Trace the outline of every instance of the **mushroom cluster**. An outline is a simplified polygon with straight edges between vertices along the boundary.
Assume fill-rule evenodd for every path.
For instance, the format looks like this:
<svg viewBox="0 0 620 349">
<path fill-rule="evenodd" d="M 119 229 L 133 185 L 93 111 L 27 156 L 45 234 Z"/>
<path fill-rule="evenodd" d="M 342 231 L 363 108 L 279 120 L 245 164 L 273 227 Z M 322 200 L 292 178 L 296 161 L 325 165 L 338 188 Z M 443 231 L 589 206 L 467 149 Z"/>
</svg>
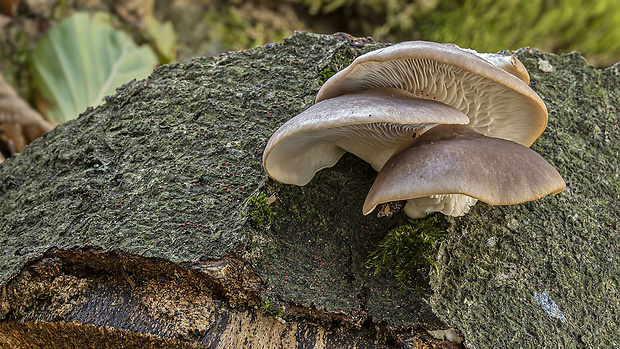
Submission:
<svg viewBox="0 0 620 349">
<path fill-rule="evenodd" d="M 558 172 L 538 154 L 529 148 L 545 129 L 548 117 L 544 102 L 529 86 L 529 75 L 519 60 L 514 56 L 480 53 L 453 45 L 418 41 L 397 44 L 362 55 L 350 65 L 330 78 L 319 90 L 314 105 L 285 123 L 269 139 L 263 155 L 263 167 L 268 175 L 279 182 L 303 186 L 309 182 L 317 171 L 334 165 L 347 150 L 367 162 L 379 173 L 364 203 L 363 214 L 369 214 L 378 204 L 407 199 L 404 211 L 410 218 L 421 218 L 434 211 L 453 216 L 463 215 L 479 200 L 492 205 L 510 205 L 538 199 L 548 194 L 561 192 L 566 185 Z"/>
</svg>

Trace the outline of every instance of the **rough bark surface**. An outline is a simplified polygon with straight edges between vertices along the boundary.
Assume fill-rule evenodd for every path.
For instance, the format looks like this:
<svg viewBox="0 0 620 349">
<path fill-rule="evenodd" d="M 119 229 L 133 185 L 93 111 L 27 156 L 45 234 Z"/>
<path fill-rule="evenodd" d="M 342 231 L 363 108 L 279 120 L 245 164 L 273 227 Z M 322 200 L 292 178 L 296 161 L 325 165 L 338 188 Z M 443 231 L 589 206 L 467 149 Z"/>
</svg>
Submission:
<svg viewBox="0 0 620 349">
<path fill-rule="evenodd" d="M 389 271 L 375 275 L 364 266 L 369 253 L 391 229 L 408 222 L 401 213 L 390 219 L 361 215 L 362 202 L 376 175 L 368 163 L 346 154 L 335 167 L 321 171 L 306 187 L 285 186 L 266 179 L 261 167 L 262 150 L 269 136 L 283 122 L 310 106 L 323 80 L 361 54 L 384 45 L 366 39 L 298 33 L 282 43 L 159 67 L 148 80 L 129 82 L 99 108 L 86 110 L 77 120 L 58 126 L 17 156 L 0 164 L 0 334 L 0 344 L 15 347 L 53 347 L 87 337 L 91 342 L 176 348 L 195 347 L 361 347 L 368 348 L 401 347 L 608 347 L 619 346 L 620 260 L 620 181 L 618 153 L 620 148 L 620 64 L 601 71 L 588 66 L 579 53 L 557 56 L 523 48 L 517 53 L 532 75 L 532 87 L 543 97 L 550 111 L 549 127 L 532 147 L 559 170 L 568 184 L 563 193 L 530 203 L 506 207 L 477 204 L 469 215 L 455 219 L 441 217 L 438 226 L 447 233 L 437 256 L 437 269 L 419 270 L 418 286 L 403 293 Z M 271 198 L 267 207 L 275 216 L 261 220 L 261 210 L 250 199 L 262 193 Z M 432 338 L 426 330 L 438 336 L 452 327 L 466 340 L 461 344 Z M 68 336 L 55 336 L 61 327 Z"/>
</svg>

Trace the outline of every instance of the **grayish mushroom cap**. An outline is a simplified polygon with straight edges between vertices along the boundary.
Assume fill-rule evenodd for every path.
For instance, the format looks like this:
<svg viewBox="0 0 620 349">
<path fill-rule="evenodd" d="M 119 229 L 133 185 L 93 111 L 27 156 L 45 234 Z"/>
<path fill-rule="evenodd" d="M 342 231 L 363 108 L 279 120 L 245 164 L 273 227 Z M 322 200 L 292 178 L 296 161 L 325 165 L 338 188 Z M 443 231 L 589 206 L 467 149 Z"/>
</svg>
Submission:
<svg viewBox="0 0 620 349">
<path fill-rule="evenodd" d="M 462 50 L 473 54 L 485 60 L 495 66 L 515 76 L 527 84 L 530 82 L 530 77 L 528 72 L 524 65 L 518 60 L 514 54 L 509 55 L 505 55 L 496 53 L 480 53 L 472 49 L 462 48 L 457 45 L 453 45 L 457 48 Z"/>
<path fill-rule="evenodd" d="M 344 95 L 317 103 L 285 123 L 272 135 L 267 144 L 263 156 L 263 167 L 270 177 L 282 183 L 300 185 L 306 185 L 316 172 L 324 168 L 333 166 L 347 150 L 366 161 L 379 171 L 392 154 L 405 143 L 411 142 L 415 130 L 437 124 L 466 124 L 469 120 L 464 114 L 449 106 L 433 101 L 416 98 L 406 91 L 390 88 L 379 88 Z"/>
<path fill-rule="evenodd" d="M 367 53 L 359 57 L 350 65 L 330 78 L 319 91 L 316 98 L 317 102 L 361 90 L 379 87 L 391 87 L 405 90 L 420 98 L 435 100 L 458 109 L 469 117 L 471 127 L 478 132 L 488 136 L 506 139 L 529 146 L 541 135 L 547 125 L 547 112 L 544 102 L 522 79 L 528 80 L 522 74 L 518 77 L 491 63 L 486 59 L 494 60 L 483 54 L 474 54 L 455 45 L 418 41 L 412 41 L 398 44 Z M 514 68 L 517 72 L 525 70 L 515 57 Z M 497 60 L 497 64 L 508 70 L 512 69 Z"/>
<path fill-rule="evenodd" d="M 502 69 L 515 76 L 529 85 L 530 81 L 530 77 L 528 72 L 524 65 L 518 60 L 514 54 L 509 56 L 505 55 L 490 53 L 475 53 L 480 57 L 486 60 L 497 67 Z"/>
<path fill-rule="evenodd" d="M 380 172 L 368 194 L 362 212 L 368 215 L 379 203 L 451 194 L 458 194 L 480 200 L 492 205 L 510 205 L 538 199 L 549 194 L 561 192 L 565 187 L 565 183 L 557 171 L 536 152 L 522 145 L 502 139 L 483 136 L 468 126 L 460 125 L 438 125 L 426 132 L 412 143 L 411 147 L 396 154 L 388 161 Z M 422 206 L 419 211 L 429 213 Z"/>
</svg>

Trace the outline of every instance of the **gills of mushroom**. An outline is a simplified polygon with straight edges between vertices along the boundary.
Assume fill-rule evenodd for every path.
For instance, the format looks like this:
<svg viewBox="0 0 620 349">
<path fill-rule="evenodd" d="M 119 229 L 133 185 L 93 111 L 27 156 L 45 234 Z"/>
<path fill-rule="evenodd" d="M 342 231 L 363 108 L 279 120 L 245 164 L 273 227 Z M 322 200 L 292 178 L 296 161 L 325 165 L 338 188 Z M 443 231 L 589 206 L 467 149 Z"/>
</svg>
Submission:
<svg viewBox="0 0 620 349">
<path fill-rule="evenodd" d="M 510 205 L 535 200 L 552 193 L 560 193 L 565 187 L 565 183 L 557 171 L 538 154 L 529 148 L 511 141 L 481 135 L 468 126 L 462 125 L 438 125 L 429 130 L 412 142 L 411 147 L 401 151 L 390 158 L 378 175 L 366 198 L 363 209 L 365 215 L 370 213 L 378 204 L 393 201 L 408 200 L 404 212 L 413 218 L 420 218 L 432 212 L 440 211 L 453 216 L 459 216 L 468 211 L 470 205 L 479 200 L 492 205 Z M 450 204 L 438 208 L 433 197 L 452 195 Z"/>
<path fill-rule="evenodd" d="M 336 97 L 317 103 L 285 123 L 269 139 L 263 154 L 263 167 L 271 178 L 286 184 L 305 185 L 310 181 L 316 172 L 324 168 L 333 166 L 346 151 L 350 152 L 368 162 L 378 171 L 398 148 L 411 141 L 416 130 L 424 129 L 437 124 L 465 124 L 469 122 L 467 116 L 452 107 L 435 101 L 416 98 L 408 92 L 392 88 L 376 88 Z"/>
<path fill-rule="evenodd" d="M 418 41 L 410 41 L 397 44 L 367 53 L 357 58 L 350 65 L 333 76 L 322 86 L 317 95 L 316 102 L 366 89 L 378 87 L 393 87 L 408 91 L 416 97 L 438 101 L 457 109 L 467 115 L 470 120 L 469 125 L 476 131 L 487 136 L 507 139 L 529 147 L 545 129 L 548 117 L 544 101 L 528 86 L 529 76 L 517 57 L 478 53 L 472 50 L 462 49 L 455 45 Z"/>
</svg>

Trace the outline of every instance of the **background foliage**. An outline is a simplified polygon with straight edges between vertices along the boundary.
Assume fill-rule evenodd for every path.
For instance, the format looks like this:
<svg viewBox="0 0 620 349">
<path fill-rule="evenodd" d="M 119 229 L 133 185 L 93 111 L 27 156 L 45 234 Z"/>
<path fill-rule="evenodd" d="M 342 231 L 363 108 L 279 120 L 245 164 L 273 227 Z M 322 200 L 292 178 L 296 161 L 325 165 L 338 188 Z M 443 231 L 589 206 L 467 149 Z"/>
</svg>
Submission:
<svg viewBox="0 0 620 349">
<path fill-rule="evenodd" d="M 504 1 L 482 0 L 288 0 L 279 2 L 265 1 L 240 1 L 222 2 L 205 0 L 201 2 L 185 5 L 209 10 L 196 21 L 202 21 L 201 35 L 214 43 L 211 47 L 221 50 L 246 48 L 250 46 L 280 41 L 281 37 L 290 35 L 295 30 L 309 30 L 315 32 L 329 33 L 344 31 L 356 36 L 370 36 L 379 41 L 390 42 L 419 39 L 446 42 L 452 42 L 484 52 L 491 52 L 528 46 L 556 53 L 564 53 L 577 50 L 585 55 L 591 65 L 608 66 L 620 60 L 620 2 L 615 0 L 602 0 L 595 2 L 583 0 L 516 0 Z M 172 11 L 167 16 L 186 16 Z M 185 2 L 177 0 L 176 5 Z"/>
<path fill-rule="evenodd" d="M 113 94 L 117 88 L 133 79 L 141 79 L 147 77 L 155 66 L 156 62 L 155 52 L 147 46 L 137 47 L 129 36 L 123 32 L 116 30 L 108 24 L 107 15 L 97 16 L 81 12 L 59 22 L 46 33 L 33 53 L 31 60 L 34 85 L 52 107 L 46 113 L 48 118 L 56 122 L 63 122 L 75 118 L 89 106 L 95 106 L 101 104 L 104 96 Z"/>
<path fill-rule="evenodd" d="M 181 61 L 197 56 L 214 56 L 225 51 L 246 49 L 254 46 L 277 42 L 299 30 L 329 34 L 340 31 L 361 37 L 370 37 L 383 42 L 397 42 L 407 40 L 428 40 L 453 43 L 483 52 L 515 49 L 528 46 L 555 53 L 579 51 L 587 58 L 589 64 L 599 67 L 606 67 L 620 60 L 620 0 L 601 0 L 594 2 L 583 0 L 513 0 L 502 1 L 482 0 L 271 0 L 52 0 L 3 0 L 0 4 L 0 71 L 9 85 L 31 106 L 38 104 L 38 111 L 49 118 L 40 97 L 45 95 L 38 87 L 31 70 L 36 48 L 48 32 L 63 20 L 77 12 L 108 12 L 111 24 L 118 31 L 127 34 L 138 46 L 149 45 L 156 54 L 159 64 Z M 23 131 L 24 125 L 17 119 L 17 124 L 0 124 L 0 152 L 6 157 L 19 150 L 22 146 L 16 146 L 17 138 L 30 139 Z M 70 113 L 74 115 L 84 110 Z"/>
</svg>

